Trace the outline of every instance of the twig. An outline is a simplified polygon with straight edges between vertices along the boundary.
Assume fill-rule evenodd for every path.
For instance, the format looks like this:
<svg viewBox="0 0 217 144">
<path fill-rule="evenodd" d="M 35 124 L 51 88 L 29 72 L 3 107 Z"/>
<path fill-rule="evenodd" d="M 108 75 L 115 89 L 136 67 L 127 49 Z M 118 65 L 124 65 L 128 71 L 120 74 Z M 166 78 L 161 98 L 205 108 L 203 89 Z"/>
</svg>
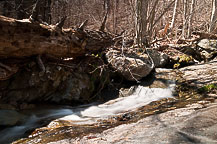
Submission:
<svg viewBox="0 0 217 144">
<path fill-rule="evenodd" d="M 85 28 L 88 22 L 88 20 L 85 20 L 79 27 L 80 30 L 83 30 L 84 28 L 84 26 Z"/>
<path fill-rule="evenodd" d="M 109 11 L 108 9 L 108 5 L 107 4 L 106 11 L 106 12 L 101 25 L 99 30 L 102 31 L 106 30 L 105 29 L 105 26 L 107 19 Z"/>
<path fill-rule="evenodd" d="M 167 38 L 160 38 L 162 39 L 157 39 L 151 42 L 150 45 L 154 44 L 158 42 L 166 39 Z"/>
<path fill-rule="evenodd" d="M 68 16 L 63 16 L 65 17 L 62 17 L 60 21 L 56 24 L 57 27 L 62 28 L 67 17 Z"/>
<path fill-rule="evenodd" d="M 142 77 L 140 75 L 133 73 L 135 74 L 133 74 L 129 68 L 128 66 L 127 68 L 128 70 L 133 79 L 138 83 L 140 83 L 140 81 L 135 78 L 134 75 L 138 75 L 136 76 Z"/>
<path fill-rule="evenodd" d="M 29 21 L 38 21 L 38 17 L 40 5 L 41 0 L 37 0 L 35 6 L 33 7 L 32 14 L 29 19 L 31 20 Z"/>
<path fill-rule="evenodd" d="M 167 7 L 166 9 L 165 7 L 165 9 L 162 13 L 157 19 L 157 21 L 156 19 L 154 25 L 153 23 L 153 28 L 161 18 L 169 9 L 175 1 L 175 0 L 171 2 Z"/>
</svg>

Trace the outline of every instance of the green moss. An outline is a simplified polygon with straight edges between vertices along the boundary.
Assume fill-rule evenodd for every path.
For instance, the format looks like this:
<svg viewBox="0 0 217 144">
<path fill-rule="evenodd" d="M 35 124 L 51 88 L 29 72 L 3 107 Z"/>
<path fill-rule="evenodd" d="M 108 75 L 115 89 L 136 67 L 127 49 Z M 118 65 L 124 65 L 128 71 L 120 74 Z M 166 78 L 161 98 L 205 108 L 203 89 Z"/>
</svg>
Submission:
<svg viewBox="0 0 217 144">
<path fill-rule="evenodd" d="M 189 56 L 184 54 L 184 55 L 179 56 L 179 59 L 177 63 L 175 64 L 174 64 L 173 68 L 181 68 L 179 67 L 190 65 L 190 63 L 194 62 L 194 60 L 192 56 Z"/>
<path fill-rule="evenodd" d="M 217 84 L 208 84 L 210 85 L 206 85 L 199 89 L 199 92 L 202 92 L 200 93 L 205 92 L 209 92 L 215 89 L 217 89 Z"/>
</svg>

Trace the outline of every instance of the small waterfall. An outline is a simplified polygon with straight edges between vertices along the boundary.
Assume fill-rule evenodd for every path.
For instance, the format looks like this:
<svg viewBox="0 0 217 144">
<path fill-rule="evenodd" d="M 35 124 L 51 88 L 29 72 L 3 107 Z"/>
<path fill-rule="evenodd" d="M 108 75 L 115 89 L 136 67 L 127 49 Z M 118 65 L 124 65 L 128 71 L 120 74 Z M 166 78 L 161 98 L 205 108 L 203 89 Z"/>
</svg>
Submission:
<svg viewBox="0 0 217 144">
<path fill-rule="evenodd" d="M 175 84 L 170 84 L 168 88 L 152 88 L 140 86 L 138 86 L 133 94 L 127 97 L 118 98 L 114 100 L 111 100 L 103 104 L 98 105 L 94 105 L 87 108 L 79 109 L 80 113 L 79 118 L 78 117 L 75 113 L 71 115 L 66 116 L 62 118 L 59 119 L 64 120 L 70 120 L 74 121 L 81 120 L 88 120 L 91 118 L 100 118 L 123 113 L 141 107 L 150 103 L 153 101 L 156 101 L 165 98 L 172 98 L 174 90 Z"/>
<path fill-rule="evenodd" d="M 112 115 L 115 115 L 130 111 L 148 104 L 153 101 L 156 101 L 165 98 L 172 98 L 175 85 L 176 84 L 172 83 L 166 88 L 151 88 L 142 86 L 138 86 L 135 90 L 133 94 L 127 97 L 123 97 L 108 101 L 107 103 L 97 105 L 96 103 L 70 108 L 71 107 L 60 108 L 44 109 L 32 112 L 26 119 L 24 122 L 19 125 L 11 127 L 5 129 L 0 131 L 0 143 L 9 143 L 13 141 L 22 137 L 27 136 L 27 133 L 35 129 L 35 128 L 43 126 L 45 124 L 44 121 L 53 121 L 48 125 L 52 125 L 54 119 L 59 120 L 68 120 L 73 121 L 77 124 L 92 123 L 96 122 L 97 119 L 102 119 Z"/>
</svg>

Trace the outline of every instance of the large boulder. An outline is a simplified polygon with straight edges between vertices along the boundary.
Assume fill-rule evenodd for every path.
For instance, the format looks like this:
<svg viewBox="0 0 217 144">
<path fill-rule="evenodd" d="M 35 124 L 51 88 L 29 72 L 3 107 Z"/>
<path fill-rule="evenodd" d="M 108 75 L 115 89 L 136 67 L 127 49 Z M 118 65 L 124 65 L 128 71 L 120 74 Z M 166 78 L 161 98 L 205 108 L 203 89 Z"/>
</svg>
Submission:
<svg viewBox="0 0 217 144">
<path fill-rule="evenodd" d="M 217 61 L 214 61 L 209 63 L 204 64 L 200 64 L 187 67 L 182 68 L 181 67 L 180 72 L 184 74 L 183 75 L 182 77 L 187 81 L 189 85 L 200 88 L 201 87 L 212 84 L 216 84 L 217 82 Z"/>
<path fill-rule="evenodd" d="M 203 49 L 209 52 L 212 52 L 217 50 L 217 40 L 205 39 L 203 39 L 199 41 L 197 45 Z"/>
<path fill-rule="evenodd" d="M 24 69 L 18 72 L 14 78 L 13 77 L 12 83 L 9 83 L 8 92 L 3 96 L 2 97 L 2 101 L 6 102 L 7 103 L 16 103 L 14 102 L 20 103 L 24 102 L 28 103 L 35 102 L 44 102 L 46 101 L 58 103 L 66 101 L 70 102 L 69 101 L 82 99 L 82 95 L 89 96 L 84 93 L 89 90 L 90 90 L 90 79 L 86 73 L 83 73 L 78 70 L 77 72 L 71 73 L 70 71 L 63 67 L 59 66 L 51 66 L 51 65 L 46 67 L 46 73 L 41 77 L 38 70 L 37 71 L 37 66 L 33 66 L 33 67 L 32 71 L 27 71 Z"/>
<path fill-rule="evenodd" d="M 153 67 L 151 62 L 150 59 L 147 54 L 137 54 L 134 52 L 129 51 L 125 51 L 121 52 L 120 50 L 110 50 L 106 53 L 106 57 L 108 62 L 114 70 L 115 69 L 121 75 L 126 79 L 130 81 L 136 81 L 140 80 L 148 75 L 152 71 L 154 67 Z M 154 62 L 156 68 L 157 67 L 162 67 L 166 64 L 168 60 L 168 56 L 164 54 L 162 54 L 156 51 L 149 49 L 148 51 Z"/>
<path fill-rule="evenodd" d="M 217 56 L 217 40 L 207 39 L 203 39 L 199 41 L 197 45 L 203 50 L 201 50 L 203 54 L 204 56 L 205 54 L 205 57 L 209 60 L 211 60 Z"/>
</svg>

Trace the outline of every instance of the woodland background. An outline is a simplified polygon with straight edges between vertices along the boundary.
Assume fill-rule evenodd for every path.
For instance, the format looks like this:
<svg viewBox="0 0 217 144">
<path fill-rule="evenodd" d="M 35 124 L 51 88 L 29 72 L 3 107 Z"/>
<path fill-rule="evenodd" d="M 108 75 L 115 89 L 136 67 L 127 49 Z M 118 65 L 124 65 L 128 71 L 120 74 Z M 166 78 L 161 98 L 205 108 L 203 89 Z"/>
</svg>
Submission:
<svg viewBox="0 0 217 144">
<path fill-rule="evenodd" d="M 106 11 L 107 6 L 108 8 L 108 17 L 106 26 L 105 31 L 113 33 L 118 34 L 125 30 L 126 30 L 127 36 L 134 37 L 135 21 L 135 9 L 134 5 L 135 0 L 56 0 L 52 1 L 50 0 L 46 0 L 41 5 L 40 11 L 41 13 L 41 19 L 49 24 L 56 24 L 63 16 L 67 16 L 64 26 L 66 28 L 70 27 L 79 26 L 83 21 L 88 20 L 87 29 L 99 29 Z M 149 21 L 155 24 L 151 29 L 150 40 L 153 40 L 157 38 L 166 37 L 171 40 L 182 38 L 191 38 L 191 31 L 196 31 L 209 32 L 213 6 L 216 2 L 213 0 L 146 0 L 143 2 L 147 2 L 148 6 L 147 14 L 152 18 L 151 15 L 154 14 L 153 19 Z M 4 0 L 0 2 L 0 15 L 20 19 L 29 18 L 30 15 L 36 0 Z M 174 16 L 174 11 L 176 12 Z M 175 20 L 173 24 L 173 19 Z M 189 34 L 188 29 L 190 32 Z"/>
</svg>

